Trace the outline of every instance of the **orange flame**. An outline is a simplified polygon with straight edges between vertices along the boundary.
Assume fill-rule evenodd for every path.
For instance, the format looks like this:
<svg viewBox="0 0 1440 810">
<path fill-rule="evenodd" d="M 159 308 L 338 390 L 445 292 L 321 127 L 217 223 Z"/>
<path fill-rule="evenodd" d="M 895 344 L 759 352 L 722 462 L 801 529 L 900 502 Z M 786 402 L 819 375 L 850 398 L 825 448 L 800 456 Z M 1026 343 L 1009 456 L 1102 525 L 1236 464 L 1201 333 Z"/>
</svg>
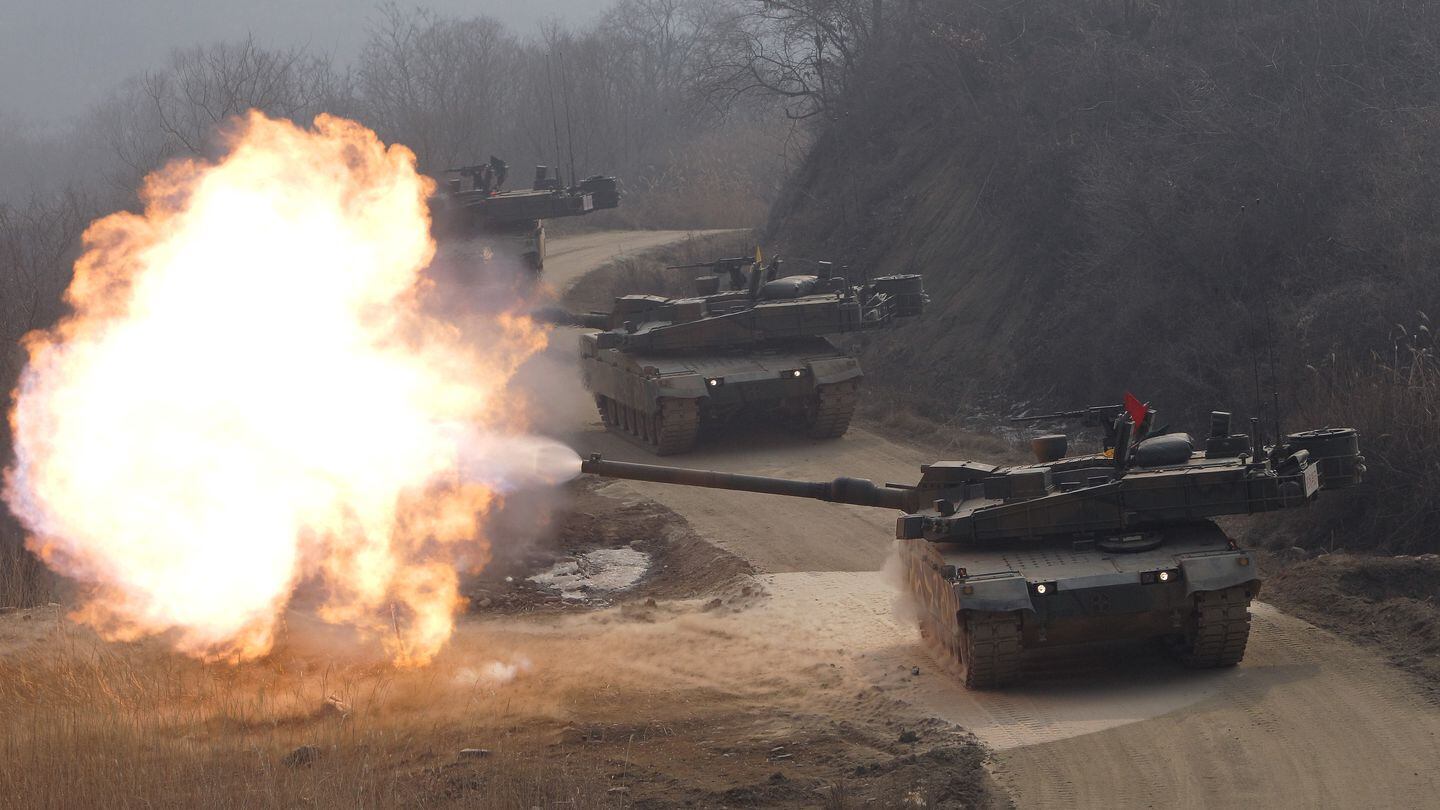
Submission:
<svg viewBox="0 0 1440 810">
<path fill-rule="evenodd" d="M 457 565 L 482 565 L 489 559 L 478 521 L 495 497 L 490 483 L 464 479 L 458 457 L 468 436 L 512 434 L 522 428 L 505 417 L 505 385 L 521 363 L 544 346 L 544 333 L 523 317 L 499 316 L 484 341 L 462 341 L 456 329 L 421 313 L 422 272 L 434 255 L 425 200 L 433 183 L 416 173 L 414 154 L 347 120 L 321 115 L 308 130 L 251 112 L 218 162 L 179 161 L 146 178 L 143 214 L 115 213 L 91 224 L 66 297 L 75 312 L 52 330 L 27 337 L 29 357 L 11 416 L 17 461 L 6 477 L 5 499 L 32 532 L 30 547 L 57 570 L 90 586 L 86 603 L 73 614 L 114 640 L 166 633 L 180 651 L 210 660 L 246 661 L 272 649 L 280 616 L 298 583 L 312 580 L 324 586 L 322 618 L 375 634 L 402 665 L 426 663 L 448 639 L 459 604 Z"/>
</svg>

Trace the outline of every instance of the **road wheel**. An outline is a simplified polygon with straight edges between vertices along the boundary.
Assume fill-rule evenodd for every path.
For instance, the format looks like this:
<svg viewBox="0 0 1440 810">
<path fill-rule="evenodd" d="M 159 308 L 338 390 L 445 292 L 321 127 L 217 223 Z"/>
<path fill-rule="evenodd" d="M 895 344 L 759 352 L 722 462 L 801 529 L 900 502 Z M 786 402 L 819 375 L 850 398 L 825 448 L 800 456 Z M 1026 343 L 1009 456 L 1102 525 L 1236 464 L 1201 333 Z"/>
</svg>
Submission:
<svg viewBox="0 0 1440 810">
<path fill-rule="evenodd" d="M 625 438 L 658 455 L 668 455 L 685 452 L 692 449 L 698 438 L 700 427 L 699 402 L 692 399 L 661 399 L 656 410 L 646 414 L 606 396 L 596 396 L 597 409 L 607 430 Z"/>
</svg>

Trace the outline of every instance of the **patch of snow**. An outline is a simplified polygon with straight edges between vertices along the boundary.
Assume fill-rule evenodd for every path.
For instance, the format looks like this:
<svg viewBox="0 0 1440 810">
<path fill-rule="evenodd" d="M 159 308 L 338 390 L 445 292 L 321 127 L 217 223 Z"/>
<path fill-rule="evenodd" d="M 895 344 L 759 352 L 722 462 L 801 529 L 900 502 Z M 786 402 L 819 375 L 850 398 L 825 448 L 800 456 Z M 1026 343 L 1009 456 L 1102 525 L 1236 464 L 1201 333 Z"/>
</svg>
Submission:
<svg viewBox="0 0 1440 810">
<path fill-rule="evenodd" d="M 626 590 L 636 584 L 649 569 L 650 555 L 632 548 L 601 549 L 584 553 L 573 559 L 559 562 L 546 571 L 528 578 L 542 587 L 560 592 L 562 599 L 569 601 L 585 600 L 587 593 L 603 594 Z"/>
</svg>

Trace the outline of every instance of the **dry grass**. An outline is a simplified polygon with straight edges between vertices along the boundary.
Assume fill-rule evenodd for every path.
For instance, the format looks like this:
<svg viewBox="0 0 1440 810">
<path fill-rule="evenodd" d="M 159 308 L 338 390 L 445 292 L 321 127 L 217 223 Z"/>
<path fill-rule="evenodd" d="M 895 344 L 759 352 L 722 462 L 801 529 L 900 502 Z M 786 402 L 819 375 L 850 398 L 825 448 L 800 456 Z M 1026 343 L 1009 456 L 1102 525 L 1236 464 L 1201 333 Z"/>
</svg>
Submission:
<svg viewBox="0 0 1440 810">
<path fill-rule="evenodd" d="M 347 655 L 308 656 L 288 647 L 261 662 L 239 666 L 207 665 L 166 653 L 157 642 L 109 645 L 61 621 L 49 607 L 0 620 L 0 807 L 439 807 L 816 806 L 909 807 L 917 796 L 938 807 L 993 806 L 981 747 L 939 724 L 921 722 L 881 694 L 864 690 L 840 650 L 818 650 L 802 660 L 777 659 L 779 631 L 751 632 L 743 618 L 662 607 L 643 618 L 616 611 L 584 617 L 468 622 L 441 658 L 423 671 L 402 671 Z M 533 670 L 502 686 L 476 681 L 477 665 L 519 648 L 533 659 Z M 921 746 L 895 742 L 896 720 L 924 736 Z M 315 746 L 313 762 L 286 763 L 299 746 Z M 461 757 L 463 748 L 489 748 L 488 757 Z M 795 756 L 777 760 L 777 744 Z"/>
<path fill-rule="evenodd" d="M 1349 360 L 1335 355 L 1320 367 L 1309 367 L 1310 379 L 1297 398 L 1305 423 L 1352 426 L 1360 430 L 1368 480 L 1362 489 L 1325 498 L 1301 526 L 1301 545 L 1408 553 L 1440 551 L 1440 405 L 1440 367 L 1427 330 L 1400 336 L 1390 357 L 1372 356 L 1365 360 Z"/>
<path fill-rule="evenodd" d="M 169 654 L 152 644 L 105 646 L 86 632 L 55 621 L 51 609 L 40 609 L 28 623 L 48 625 L 28 655 L 0 657 L 0 798 L 0 804 L 29 807 L 227 807 L 274 806 L 341 807 L 446 806 L 481 803 L 486 807 L 619 806 L 597 761 L 557 751 L 535 757 L 536 728 L 556 725 L 540 716 L 554 705 L 523 688 L 499 690 L 460 685 L 446 677 L 451 667 L 399 672 L 385 665 L 329 665 L 279 658 L 240 667 L 209 666 Z M 313 763 L 286 765 L 285 757 L 303 744 L 317 747 Z M 460 760 L 456 752 L 469 746 L 491 749 L 488 758 Z M 343 713 L 326 700 L 333 696 L 346 707 Z"/>
</svg>

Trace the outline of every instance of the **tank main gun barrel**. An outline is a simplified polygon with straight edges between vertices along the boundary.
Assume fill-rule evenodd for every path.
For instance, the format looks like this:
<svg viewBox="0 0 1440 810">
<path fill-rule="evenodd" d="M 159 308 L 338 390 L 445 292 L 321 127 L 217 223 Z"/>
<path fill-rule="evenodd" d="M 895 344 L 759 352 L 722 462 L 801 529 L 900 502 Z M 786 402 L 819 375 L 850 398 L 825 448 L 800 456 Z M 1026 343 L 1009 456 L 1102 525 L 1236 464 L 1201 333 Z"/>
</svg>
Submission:
<svg viewBox="0 0 1440 810">
<path fill-rule="evenodd" d="M 558 326 L 566 326 L 604 330 L 609 328 L 610 322 L 610 317 L 608 313 L 599 312 L 577 313 L 558 307 L 543 307 L 530 311 L 530 318 L 538 322 Z"/>
<path fill-rule="evenodd" d="M 605 460 L 598 454 L 593 454 L 581 464 L 581 472 L 604 477 L 808 498 L 830 502 L 907 511 L 914 511 L 915 490 L 888 486 L 879 486 L 867 479 L 841 477 L 828 482 L 807 481 Z"/>
</svg>

